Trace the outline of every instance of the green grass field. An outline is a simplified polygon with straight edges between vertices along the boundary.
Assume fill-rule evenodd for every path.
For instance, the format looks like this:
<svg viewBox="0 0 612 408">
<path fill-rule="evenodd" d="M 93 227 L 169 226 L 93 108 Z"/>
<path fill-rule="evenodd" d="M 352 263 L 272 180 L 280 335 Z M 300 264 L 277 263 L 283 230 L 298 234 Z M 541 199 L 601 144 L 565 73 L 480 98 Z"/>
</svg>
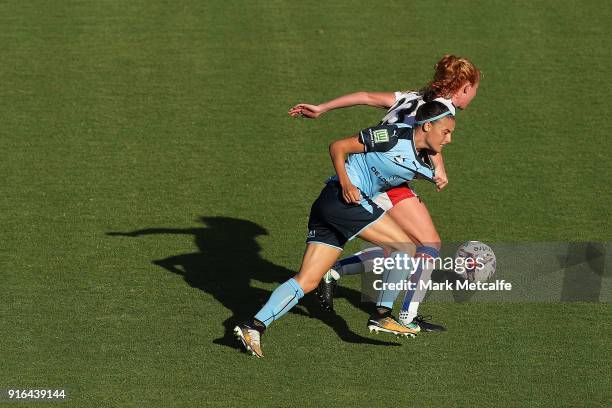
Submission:
<svg viewBox="0 0 612 408">
<path fill-rule="evenodd" d="M 65 407 L 326 406 L 609 406 L 612 402 L 610 342 L 612 311 L 609 303 L 428 303 L 421 309 L 447 325 L 449 332 L 402 341 L 366 333 L 366 313 L 358 307 L 359 277 L 343 279 L 336 317 L 320 316 L 311 298 L 268 330 L 263 344 L 266 358 L 259 361 L 239 352 L 224 336 L 227 326 L 257 310 L 273 288 L 297 270 L 303 250 L 309 207 L 332 169 L 326 148 L 330 142 L 379 121 L 382 111 L 361 107 L 332 112 L 316 121 L 292 119 L 285 112 L 296 102 L 319 102 L 356 90 L 390 91 L 420 87 L 431 77 L 433 64 L 447 52 L 469 57 L 484 73 L 478 97 L 459 118 L 452 145 L 444 151 L 451 184 L 439 194 L 426 184 L 417 185 L 445 241 L 612 241 L 609 96 L 612 92 L 612 10 L 606 1 L 377 2 L 115 1 L 65 1 L 5 1 L 0 4 L 0 170 L 3 177 L 0 220 L 2 226 L 0 306 L 0 388 L 67 388 L 70 398 Z M 107 235 L 144 230 L 139 237 Z"/>
</svg>

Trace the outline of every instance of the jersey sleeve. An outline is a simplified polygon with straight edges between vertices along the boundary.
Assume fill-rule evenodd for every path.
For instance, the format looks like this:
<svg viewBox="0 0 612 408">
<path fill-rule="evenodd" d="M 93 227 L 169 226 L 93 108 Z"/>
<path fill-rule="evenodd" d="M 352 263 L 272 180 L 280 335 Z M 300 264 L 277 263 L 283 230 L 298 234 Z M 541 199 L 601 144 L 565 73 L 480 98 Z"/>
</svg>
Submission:
<svg viewBox="0 0 612 408">
<path fill-rule="evenodd" d="M 411 131 L 410 127 L 391 124 L 392 125 L 380 125 L 364 129 L 359 132 L 359 142 L 363 144 L 366 152 L 387 152 L 396 146 L 400 138 L 404 138 L 407 132 Z"/>
</svg>

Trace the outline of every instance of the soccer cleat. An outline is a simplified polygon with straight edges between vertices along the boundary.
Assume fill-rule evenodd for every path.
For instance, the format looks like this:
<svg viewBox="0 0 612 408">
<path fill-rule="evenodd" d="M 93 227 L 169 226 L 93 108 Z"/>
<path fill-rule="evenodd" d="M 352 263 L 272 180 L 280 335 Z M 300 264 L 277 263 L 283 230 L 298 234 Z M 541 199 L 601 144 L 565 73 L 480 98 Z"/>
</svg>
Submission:
<svg viewBox="0 0 612 408">
<path fill-rule="evenodd" d="M 319 301 L 322 308 L 327 311 L 332 312 L 333 310 L 333 300 L 334 296 L 337 286 L 337 282 L 340 276 L 337 270 L 340 266 L 337 262 L 329 271 L 325 273 L 318 286 L 316 290 L 316 296 Z"/>
<path fill-rule="evenodd" d="M 409 324 L 404 324 L 404 323 L 400 321 L 401 324 L 406 327 L 416 332 L 417 333 L 421 332 L 421 330 L 422 330 L 420 325 L 414 321 L 407 323 Z"/>
<path fill-rule="evenodd" d="M 421 331 L 421 328 L 417 321 L 413 320 L 415 319 L 410 319 L 408 310 L 404 310 L 399 312 L 399 322 L 404 326 L 416 331 L 417 333 Z"/>
<path fill-rule="evenodd" d="M 376 333 L 381 332 L 394 334 L 400 336 L 415 337 L 418 332 L 415 328 L 408 327 L 401 324 L 391 316 L 384 316 L 384 317 L 373 315 L 369 319 L 367 325 L 368 329 L 372 332 Z"/>
<path fill-rule="evenodd" d="M 444 326 L 430 322 L 432 316 L 430 315 L 425 316 L 421 315 L 417 315 L 412 322 L 416 324 L 421 327 L 421 329 L 427 332 L 439 332 L 446 331 L 446 328 Z"/>
<path fill-rule="evenodd" d="M 240 324 L 234 328 L 234 333 L 241 342 L 246 351 L 259 358 L 263 357 L 260 340 L 260 332 L 257 330 L 245 324 Z"/>
</svg>

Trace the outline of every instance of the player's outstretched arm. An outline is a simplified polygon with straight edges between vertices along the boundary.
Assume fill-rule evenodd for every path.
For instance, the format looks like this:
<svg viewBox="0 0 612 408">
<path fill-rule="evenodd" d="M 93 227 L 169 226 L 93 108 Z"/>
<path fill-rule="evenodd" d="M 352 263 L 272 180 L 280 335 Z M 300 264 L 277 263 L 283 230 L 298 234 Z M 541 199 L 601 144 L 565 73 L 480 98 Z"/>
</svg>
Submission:
<svg viewBox="0 0 612 408">
<path fill-rule="evenodd" d="M 431 159 L 435 167 L 435 174 L 434 181 L 436 185 L 437 190 L 440 191 L 448 185 L 448 180 L 444 164 L 443 158 L 441 152 L 431 156 Z"/>
<path fill-rule="evenodd" d="M 343 197 L 346 202 L 358 204 L 361 199 L 360 191 L 353 185 L 346 171 L 345 164 L 346 155 L 352 153 L 363 153 L 365 148 L 363 144 L 359 142 L 358 135 L 356 135 L 333 142 L 329 148 L 330 155 L 343 193 Z"/>
<path fill-rule="evenodd" d="M 295 117 L 300 116 L 313 119 L 318 117 L 324 113 L 331 110 L 359 105 L 365 105 L 374 107 L 387 109 L 395 103 L 395 94 L 392 92 L 356 92 L 339 97 L 319 105 L 315 105 L 303 103 L 298 104 L 291 108 L 288 112 L 290 116 Z"/>
</svg>

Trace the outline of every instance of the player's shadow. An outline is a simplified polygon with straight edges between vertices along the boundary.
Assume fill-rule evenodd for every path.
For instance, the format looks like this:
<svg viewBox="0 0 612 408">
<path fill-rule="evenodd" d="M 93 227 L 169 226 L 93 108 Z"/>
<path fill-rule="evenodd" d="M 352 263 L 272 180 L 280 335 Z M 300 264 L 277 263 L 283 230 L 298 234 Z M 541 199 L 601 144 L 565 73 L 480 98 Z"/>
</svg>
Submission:
<svg viewBox="0 0 612 408">
<path fill-rule="evenodd" d="M 225 217 L 202 217 L 198 220 L 205 224 L 205 227 L 187 228 L 149 228 L 127 232 L 110 232 L 106 235 L 114 236 L 137 237 L 145 235 L 192 235 L 199 251 L 151 261 L 168 271 L 182 276 L 186 283 L 211 295 L 234 314 L 223 322 L 224 336 L 215 340 L 214 343 L 233 347 L 237 346 L 232 330 L 235 324 L 253 316 L 269 298 L 271 291 L 251 286 L 251 279 L 267 283 L 281 283 L 293 276 L 295 272 L 265 260 L 260 255 L 261 248 L 255 238 L 261 235 L 267 235 L 267 230 L 259 225 L 247 220 Z M 319 319 L 333 329 L 342 340 L 351 343 L 362 343 L 376 345 L 399 345 L 398 343 L 381 341 L 361 336 L 350 329 L 344 319 L 335 313 L 324 312 L 313 295 L 308 293 L 290 312 Z M 359 292 L 348 293 L 345 288 L 343 295 L 354 299 L 359 299 Z"/>
</svg>

